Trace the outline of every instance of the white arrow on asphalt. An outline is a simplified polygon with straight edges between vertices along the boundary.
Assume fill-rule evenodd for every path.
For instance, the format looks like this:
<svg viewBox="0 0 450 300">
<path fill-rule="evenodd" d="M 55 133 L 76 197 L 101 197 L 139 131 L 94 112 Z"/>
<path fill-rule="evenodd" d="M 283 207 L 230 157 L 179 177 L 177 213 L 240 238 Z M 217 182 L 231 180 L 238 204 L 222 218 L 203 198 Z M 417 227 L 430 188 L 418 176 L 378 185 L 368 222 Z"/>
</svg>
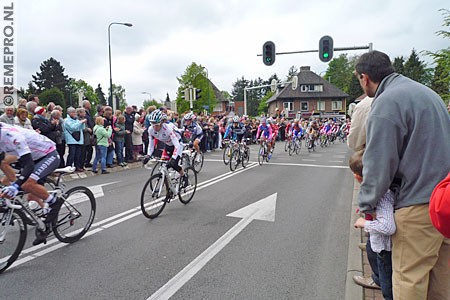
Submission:
<svg viewBox="0 0 450 300">
<path fill-rule="evenodd" d="M 275 221 L 275 214 L 277 193 L 274 194 L 227 215 L 231 217 L 242 218 L 239 222 L 228 231 L 213 244 L 196 258 L 162 287 L 146 300 L 164 300 L 168 299 L 173 295 L 188 281 L 198 272 L 218 253 L 229 243 L 248 225 L 254 220 Z"/>
</svg>

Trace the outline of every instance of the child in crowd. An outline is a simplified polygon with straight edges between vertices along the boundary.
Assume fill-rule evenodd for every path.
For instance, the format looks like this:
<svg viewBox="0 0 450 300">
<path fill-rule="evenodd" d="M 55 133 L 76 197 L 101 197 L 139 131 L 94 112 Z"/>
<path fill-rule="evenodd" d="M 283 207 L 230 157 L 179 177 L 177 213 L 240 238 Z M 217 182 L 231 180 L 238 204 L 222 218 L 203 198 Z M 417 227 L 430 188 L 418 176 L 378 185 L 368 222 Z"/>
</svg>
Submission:
<svg viewBox="0 0 450 300">
<path fill-rule="evenodd" d="M 394 193 L 389 189 L 384 196 L 377 202 L 376 212 L 373 216 L 374 220 L 370 221 L 361 217 L 354 223 L 355 228 L 362 228 L 369 233 L 370 244 L 372 249 L 377 255 L 377 261 L 379 281 L 384 299 L 393 299 L 392 288 L 392 268 L 391 255 L 392 245 L 391 236 L 396 232 L 396 226 L 394 220 Z M 349 166 L 353 173 L 356 180 L 361 183 L 363 180 L 362 174 L 363 168 L 362 161 L 364 150 L 360 150 L 353 154 L 349 161 Z"/>
</svg>

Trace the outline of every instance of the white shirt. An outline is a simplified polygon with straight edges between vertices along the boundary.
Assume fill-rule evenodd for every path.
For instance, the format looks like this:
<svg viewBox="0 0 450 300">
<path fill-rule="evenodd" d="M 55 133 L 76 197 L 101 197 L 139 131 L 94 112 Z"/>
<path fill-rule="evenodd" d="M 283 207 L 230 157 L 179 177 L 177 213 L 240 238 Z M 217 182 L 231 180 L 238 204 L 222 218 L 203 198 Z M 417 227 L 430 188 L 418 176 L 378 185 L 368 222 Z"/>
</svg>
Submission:
<svg viewBox="0 0 450 300">
<path fill-rule="evenodd" d="M 0 126 L 0 151 L 14 156 L 21 157 L 27 154 L 31 154 L 33 160 L 35 161 L 43 157 L 52 152 L 56 149 L 55 143 L 43 135 L 40 134 L 35 131 L 16 126 L 12 126 L 7 124 L 2 123 Z"/>
<path fill-rule="evenodd" d="M 391 235 L 395 233 L 396 227 L 394 217 L 394 196 L 393 191 L 389 190 L 377 203 L 376 210 L 376 217 L 374 221 L 366 221 L 364 229 L 365 231 L 370 233 L 370 239 L 371 247 L 374 252 L 379 253 L 384 250 L 388 251 L 392 251 Z"/>
<path fill-rule="evenodd" d="M 181 134 L 176 126 L 172 123 L 162 123 L 159 131 L 154 130 L 153 126 L 150 126 L 148 130 L 149 136 L 149 144 L 148 155 L 152 155 L 154 148 L 154 139 L 164 142 L 167 146 L 174 146 L 175 148 L 172 155 L 172 158 L 176 159 L 177 156 L 181 155 L 183 150 L 183 146 L 180 142 L 181 138 Z"/>
</svg>

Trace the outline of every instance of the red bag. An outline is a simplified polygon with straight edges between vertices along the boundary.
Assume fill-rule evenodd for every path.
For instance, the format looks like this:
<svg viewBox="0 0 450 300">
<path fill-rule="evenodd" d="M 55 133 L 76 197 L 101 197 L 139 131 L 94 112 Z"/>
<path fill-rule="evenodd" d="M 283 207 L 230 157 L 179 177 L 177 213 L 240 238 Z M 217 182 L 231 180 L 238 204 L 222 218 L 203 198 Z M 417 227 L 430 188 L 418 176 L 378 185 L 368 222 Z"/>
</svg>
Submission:
<svg viewBox="0 0 450 300">
<path fill-rule="evenodd" d="M 450 238 L 450 172 L 446 178 L 439 183 L 434 189 L 431 196 L 429 206 L 429 213 L 432 223 L 437 230 L 443 235 L 447 238 Z"/>
</svg>

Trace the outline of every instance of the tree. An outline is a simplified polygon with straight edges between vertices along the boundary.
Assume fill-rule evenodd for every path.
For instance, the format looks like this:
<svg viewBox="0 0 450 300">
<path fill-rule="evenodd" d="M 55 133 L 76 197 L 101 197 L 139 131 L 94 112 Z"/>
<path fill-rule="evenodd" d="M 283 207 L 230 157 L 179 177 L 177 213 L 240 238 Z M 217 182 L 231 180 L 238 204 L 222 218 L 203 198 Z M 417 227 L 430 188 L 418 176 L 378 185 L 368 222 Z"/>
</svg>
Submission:
<svg viewBox="0 0 450 300">
<path fill-rule="evenodd" d="M 70 106 L 77 107 L 81 104 L 77 102 L 79 101 L 79 96 L 78 92 L 83 90 L 84 97 L 85 97 L 90 101 L 92 105 L 92 109 L 94 109 L 96 105 L 100 103 L 97 95 L 94 90 L 92 86 L 91 86 L 83 80 L 81 79 L 76 80 L 72 78 L 69 81 L 69 83 L 68 88 L 70 92 L 69 103 Z M 92 112 L 95 114 L 95 111 Z"/>
<path fill-rule="evenodd" d="M 393 66 L 396 72 L 403 75 L 404 73 L 405 75 L 404 65 L 405 61 L 403 56 L 399 56 L 399 57 L 394 58 Z"/>
<path fill-rule="evenodd" d="M 447 104 L 450 100 L 450 94 L 449 90 L 450 86 L 450 47 L 435 52 L 425 51 L 426 54 L 432 57 L 437 65 L 435 69 L 434 79 L 433 77 L 434 86 L 437 87 L 442 84 L 442 89 L 440 88 L 436 91 Z M 444 9 L 440 9 L 444 17 L 443 27 L 450 27 L 450 10 Z M 435 34 L 444 38 L 450 38 L 450 31 L 440 30 Z"/>
<path fill-rule="evenodd" d="M 259 103 L 258 110 L 258 115 L 265 114 L 267 113 L 267 107 L 268 109 L 267 101 L 269 98 L 273 96 L 274 92 L 269 91 L 261 100 Z"/>
<path fill-rule="evenodd" d="M 126 110 L 125 109 L 128 105 L 126 101 L 126 98 L 125 89 L 120 85 L 113 84 L 112 87 L 113 91 L 112 95 L 114 96 L 114 102 L 117 97 L 119 100 L 119 108 L 116 108 L 122 111 Z"/>
<path fill-rule="evenodd" d="M 51 102 L 53 102 L 57 105 L 59 105 L 63 108 L 64 112 L 66 109 L 66 105 L 64 97 L 64 94 L 58 88 L 54 87 L 54 88 L 47 89 L 41 93 L 39 95 L 39 99 L 42 104 L 42 105 L 46 105 Z"/>
<path fill-rule="evenodd" d="M 161 107 L 161 104 L 157 101 L 153 99 L 151 100 L 144 100 L 143 102 L 143 106 L 145 110 L 150 106 L 152 106 L 152 105 L 158 108 Z"/>
<path fill-rule="evenodd" d="M 55 87 L 64 92 L 67 91 L 67 87 L 69 82 L 68 76 L 64 74 L 64 67 L 61 66 L 60 62 L 52 57 L 42 63 L 40 67 L 40 72 L 37 72 L 36 75 L 32 75 L 33 81 L 37 88 L 37 92 L 41 93 L 43 91 Z"/>
<path fill-rule="evenodd" d="M 354 67 L 345 54 L 341 54 L 338 58 L 334 58 L 329 64 L 327 70 L 325 74 L 324 79 L 328 81 L 343 91 L 348 93 L 352 75 L 352 71 L 354 70 Z"/>
<path fill-rule="evenodd" d="M 100 84 L 97 85 L 99 86 L 95 89 L 95 93 L 99 101 L 99 104 L 103 105 L 107 105 L 107 103 L 104 92 L 103 93 L 102 88 Z"/>
<path fill-rule="evenodd" d="M 177 77 L 179 84 L 177 95 L 177 99 L 176 99 L 178 111 L 182 112 L 190 110 L 190 105 L 189 101 L 181 98 L 185 89 L 190 88 L 195 88 L 201 90 L 201 98 L 193 101 L 193 108 L 194 112 L 201 113 L 207 106 L 209 111 L 211 111 L 215 105 L 216 101 L 216 97 L 212 86 L 210 81 L 207 76 L 207 73 L 204 66 L 193 63 L 186 68 L 185 73 L 181 77 Z"/>
<path fill-rule="evenodd" d="M 289 70 L 288 69 L 287 81 L 291 81 L 294 75 L 295 77 L 298 73 L 298 68 L 294 67 L 296 66 L 291 66 Z"/>
<path fill-rule="evenodd" d="M 427 68 L 425 62 L 420 60 L 418 55 L 414 49 L 413 49 L 410 56 L 404 65 L 404 75 L 416 81 L 425 85 L 429 85 L 431 80 L 431 70 Z"/>
</svg>

